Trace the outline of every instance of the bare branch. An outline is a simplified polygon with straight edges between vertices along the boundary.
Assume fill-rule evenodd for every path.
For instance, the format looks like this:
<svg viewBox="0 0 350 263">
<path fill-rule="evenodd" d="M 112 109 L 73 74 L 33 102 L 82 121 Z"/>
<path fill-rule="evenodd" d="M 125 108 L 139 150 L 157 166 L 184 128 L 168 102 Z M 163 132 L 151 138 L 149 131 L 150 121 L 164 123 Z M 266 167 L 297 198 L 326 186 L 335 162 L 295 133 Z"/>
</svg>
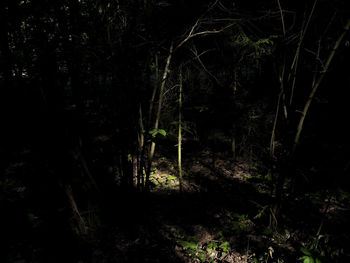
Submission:
<svg viewBox="0 0 350 263">
<path fill-rule="evenodd" d="M 203 68 L 206 73 L 214 79 L 216 83 L 220 85 L 220 83 L 218 79 L 208 70 L 200 58 L 200 56 L 204 54 L 205 53 L 207 53 L 207 51 L 205 51 L 198 55 L 198 52 L 195 46 L 193 46 L 192 50 L 191 48 L 192 53 L 193 53 L 200 64 Z"/>
<path fill-rule="evenodd" d="M 198 25 L 199 23 L 199 18 L 195 23 L 193 27 L 192 27 L 188 36 L 188 37 L 192 35 L 194 30 Z"/>
<path fill-rule="evenodd" d="M 289 81 L 292 71 L 293 73 L 293 80 L 291 88 L 291 93 L 289 103 L 291 106 L 293 99 L 295 86 L 296 84 L 296 80 L 297 70 L 300 53 L 301 47 L 307 30 L 312 17 L 316 7 L 317 3 L 318 0 L 315 0 L 309 16 L 307 21 L 305 27 L 301 29 L 299 43 L 298 41 L 298 45 L 292 64 L 290 68 L 290 74 L 288 78 Z M 305 19 L 304 18 L 303 25 L 305 21 Z M 321 60 L 321 64 L 322 66 L 322 62 Z"/>
<path fill-rule="evenodd" d="M 277 0 L 278 5 L 280 12 L 282 26 L 283 34 L 284 38 L 286 35 L 285 25 L 283 11 L 279 0 Z"/>
<path fill-rule="evenodd" d="M 193 33 L 193 32 L 195 28 L 198 24 L 198 19 L 196 23 L 193 27 L 192 27 L 190 32 L 188 36 L 182 41 L 178 44 L 174 50 L 176 50 L 181 47 L 187 42 L 191 39 L 198 36 L 208 35 L 217 34 L 221 33 L 227 29 L 233 26 L 235 24 L 230 24 L 218 30 L 208 30 L 195 33 Z"/>
<path fill-rule="evenodd" d="M 323 72 L 325 68 L 325 64 L 324 63 L 319 56 L 319 49 L 320 49 L 319 47 L 317 52 L 315 52 L 306 48 L 304 48 L 305 51 L 315 56 L 316 62 L 317 60 L 320 64 L 322 69 L 321 71 Z"/>
</svg>

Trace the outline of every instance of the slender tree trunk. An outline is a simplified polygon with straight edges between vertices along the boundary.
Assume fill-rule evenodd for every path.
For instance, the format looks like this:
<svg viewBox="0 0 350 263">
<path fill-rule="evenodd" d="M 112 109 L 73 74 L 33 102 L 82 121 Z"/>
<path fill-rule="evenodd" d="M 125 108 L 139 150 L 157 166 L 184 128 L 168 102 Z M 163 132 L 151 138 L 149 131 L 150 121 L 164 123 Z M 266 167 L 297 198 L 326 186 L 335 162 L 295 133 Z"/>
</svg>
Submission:
<svg viewBox="0 0 350 263">
<path fill-rule="evenodd" d="M 154 131 L 158 130 L 161 113 L 163 99 L 164 93 L 165 84 L 167 77 L 171 60 L 173 51 L 173 41 L 170 46 L 169 53 L 163 74 L 159 95 L 159 100 L 156 117 L 154 127 Z M 152 164 L 155 151 L 156 143 L 152 141 L 150 150 L 149 155 L 147 171 L 146 176 L 146 180 L 145 185 L 146 191 L 149 191 L 149 180 Z"/>
<path fill-rule="evenodd" d="M 144 161 L 144 153 L 145 149 L 144 136 L 144 131 L 145 133 L 143 122 L 143 117 L 141 103 L 139 106 L 139 147 L 138 152 L 139 150 L 138 161 L 138 165 L 137 182 L 137 186 L 138 190 L 142 191 L 144 186 L 144 177 L 143 173 Z"/>
<path fill-rule="evenodd" d="M 287 174 L 291 174 L 293 171 L 293 156 L 291 155 L 286 161 L 286 163 L 279 164 L 280 168 L 277 175 L 277 179 L 275 183 L 275 190 L 273 184 L 271 191 L 275 193 L 275 200 L 273 204 L 270 209 L 270 222 L 269 224 L 271 228 L 275 229 L 277 226 L 279 214 L 283 197 L 283 189 L 285 181 Z M 318 0 L 315 0 L 309 16 L 305 25 L 305 19 L 304 19 L 301 31 L 297 49 L 292 62 L 286 83 L 289 84 L 289 81 L 292 80 L 288 105 L 291 106 L 293 99 L 295 90 L 297 69 L 300 52 L 303 41 Z M 288 119 L 288 115 L 286 99 L 286 88 L 284 85 L 285 80 L 284 80 L 286 65 L 286 61 L 284 57 L 283 69 L 280 78 L 280 84 L 281 90 L 279 94 L 276 112 L 272 131 L 270 143 L 270 156 L 273 160 L 275 151 L 275 135 L 277 124 L 278 117 L 279 113 L 279 109 L 282 103 L 284 116 L 287 121 Z M 284 38 L 286 34 L 282 9 L 279 0 L 277 0 L 281 15 L 281 18 Z M 272 167 L 271 170 L 275 170 Z"/>
<path fill-rule="evenodd" d="M 182 169 L 182 161 L 181 157 L 182 151 L 182 92 L 183 86 L 182 73 L 182 69 L 180 66 L 179 83 L 179 111 L 178 115 L 179 120 L 178 127 L 178 163 L 179 183 L 180 191 L 182 194 L 183 190 L 183 186 Z"/>
<path fill-rule="evenodd" d="M 235 162 L 236 159 L 236 142 L 235 137 L 236 136 L 232 135 L 231 144 L 232 157 Z"/>
<path fill-rule="evenodd" d="M 153 90 L 150 102 L 148 116 L 148 121 L 146 125 L 149 127 L 152 120 L 152 115 L 154 103 L 155 98 L 158 87 L 159 81 L 159 72 L 158 59 L 158 55 L 156 52 L 155 59 L 155 83 L 153 87 Z"/>
<path fill-rule="evenodd" d="M 277 105 L 274 119 L 273 126 L 270 139 L 270 157 L 272 158 L 274 157 L 275 145 L 275 138 L 277 125 L 280 107 L 281 107 L 281 103 L 283 103 L 284 115 L 284 116 L 287 120 L 288 115 L 287 114 L 287 110 L 285 102 L 284 104 L 285 97 L 284 78 L 285 74 L 285 70 L 286 66 L 285 57 L 284 58 L 284 63 L 283 61 L 282 71 L 279 76 L 280 86 L 280 92 L 278 96 Z"/>
<path fill-rule="evenodd" d="M 67 185 L 69 184 L 65 185 L 65 192 L 67 197 L 72 211 L 73 217 L 77 225 L 78 229 L 77 234 L 80 235 L 86 235 L 88 231 L 87 228 L 86 223 L 84 219 L 81 215 L 79 211 L 78 207 L 74 198 L 71 185 Z"/>
<path fill-rule="evenodd" d="M 275 145 L 275 137 L 277 122 L 279 114 L 280 103 L 283 91 L 281 90 L 278 97 L 276 109 L 276 113 L 275 114 L 273 126 L 271 134 L 270 143 L 270 158 L 272 158 L 274 157 Z"/>
<path fill-rule="evenodd" d="M 323 79 L 326 72 L 327 72 L 336 52 L 350 26 L 350 18 L 345 25 L 343 33 L 339 36 L 334 45 L 330 53 L 322 71 L 321 72 L 318 78 L 314 84 L 307 100 L 301 113 L 301 116 L 298 124 L 297 131 L 295 136 L 292 150 L 292 154 L 294 154 L 298 145 L 303 126 L 304 121 L 310 106 L 312 102 L 316 92 L 320 85 Z"/>
<path fill-rule="evenodd" d="M 270 157 L 272 161 L 274 159 L 275 147 L 275 140 L 276 130 L 281 103 L 283 104 L 284 116 L 286 120 L 288 118 L 288 114 L 286 105 L 285 100 L 285 89 L 284 85 L 285 81 L 286 61 L 286 54 L 284 54 L 283 59 L 282 71 L 279 76 L 280 86 L 280 91 L 278 97 L 276 111 L 273 124 L 270 141 Z M 279 182 L 284 180 L 284 174 L 280 173 L 277 178 L 276 187 L 276 194 L 274 202 L 270 207 L 269 220 L 269 226 L 272 230 L 277 228 L 277 215 L 279 211 L 281 197 L 279 194 L 279 190 L 282 193 L 283 184 L 279 189 Z M 279 0 L 277 0 L 278 5 L 280 12 L 282 28 L 283 36 L 284 40 L 286 37 L 286 32 L 283 11 Z M 273 188 L 272 190 L 271 192 L 273 192 Z"/>
<path fill-rule="evenodd" d="M 99 194 L 101 192 L 96 182 L 91 173 L 87 163 L 80 149 L 81 148 L 76 147 L 75 149 L 71 150 L 72 157 L 78 162 L 83 170 L 83 171 L 88 178 L 95 189 Z"/>
<path fill-rule="evenodd" d="M 304 19 L 302 27 L 300 34 L 300 38 L 299 40 L 297 49 L 291 66 L 288 78 L 288 82 L 292 76 L 292 83 L 291 88 L 289 101 L 289 105 L 291 105 L 293 101 L 294 94 L 296 83 L 297 71 L 299 58 L 300 56 L 300 52 L 303 41 L 310 22 L 316 7 L 318 0 L 315 0 L 309 16 L 304 28 L 305 19 Z"/>
<path fill-rule="evenodd" d="M 300 136 L 303 126 L 303 124 L 309 108 L 317 90 L 321 83 L 325 74 L 328 70 L 331 62 L 340 44 L 346 33 L 349 29 L 350 25 L 350 18 L 346 24 L 343 32 L 336 41 L 329 55 L 321 73 L 313 82 L 311 91 L 302 111 L 300 119 L 297 127 L 297 131 L 294 140 L 290 157 L 286 164 L 283 165 L 282 169 L 279 173 L 276 186 L 276 192 L 275 199 L 276 201 L 274 205 L 271 209 L 270 220 L 270 227 L 275 228 L 277 227 L 277 220 L 280 208 L 283 195 L 283 188 L 287 174 L 292 172 L 296 149 L 299 142 Z"/>
</svg>

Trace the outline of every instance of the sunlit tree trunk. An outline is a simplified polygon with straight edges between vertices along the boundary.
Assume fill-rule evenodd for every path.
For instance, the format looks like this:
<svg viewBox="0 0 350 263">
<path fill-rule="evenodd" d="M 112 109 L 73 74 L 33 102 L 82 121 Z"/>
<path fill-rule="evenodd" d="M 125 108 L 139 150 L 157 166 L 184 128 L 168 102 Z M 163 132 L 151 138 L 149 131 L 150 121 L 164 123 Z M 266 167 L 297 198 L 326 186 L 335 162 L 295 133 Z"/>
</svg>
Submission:
<svg viewBox="0 0 350 263">
<path fill-rule="evenodd" d="M 159 124 L 161 113 L 165 85 L 168 73 L 173 51 L 173 43 L 171 43 L 169 50 L 169 52 L 164 70 L 160 88 L 159 95 L 159 99 L 156 117 L 153 129 L 156 131 L 159 129 Z M 149 191 L 149 181 L 152 164 L 155 151 L 156 143 L 152 141 L 150 150 L 149 154 L 147 171 L 146 176 L 146 180 L 145 185 L 146 191 Z"/>
</svg>

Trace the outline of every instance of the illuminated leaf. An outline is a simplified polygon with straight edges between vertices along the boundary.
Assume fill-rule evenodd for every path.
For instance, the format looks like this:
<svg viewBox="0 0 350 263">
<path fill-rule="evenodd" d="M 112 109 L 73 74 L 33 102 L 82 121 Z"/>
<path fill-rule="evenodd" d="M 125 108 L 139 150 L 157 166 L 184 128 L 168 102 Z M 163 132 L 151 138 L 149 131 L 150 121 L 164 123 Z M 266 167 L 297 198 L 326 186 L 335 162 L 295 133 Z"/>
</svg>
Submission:
<svg viewBox="0 0 350 263">
<path fill-rule="evenodd" d="M 153 129 L 149 131 L 149 134 L 153 136 L 151 137 L 154 137 L 158 134 L 160 134 L 164 136 L 166 136 L 166 134 L 167 134 L 165 130 L 163 129 L 155 130 L 157 129 Z"/>
<path fill-rule="evenodd" d="M 194 242 L 182 241 L 177 242 L 184 248 L 196 249 L 197 248 L 197 244 L 193 243 Z"/>
<path fill-rule="evenodd" d="M 311 256 L 311 252 L 305 248 L 303 247 L 299 249 L 301 250 L 301 251 L 304 255 Z"/>
<path fill-rule="evenodd" d="M 160 129 L 159 131 L 158 129 L 158 133 L 159 133 L 164 136 L 166 136 L 167 133 L 166 132 L 164 129 Z"/>
</svg>

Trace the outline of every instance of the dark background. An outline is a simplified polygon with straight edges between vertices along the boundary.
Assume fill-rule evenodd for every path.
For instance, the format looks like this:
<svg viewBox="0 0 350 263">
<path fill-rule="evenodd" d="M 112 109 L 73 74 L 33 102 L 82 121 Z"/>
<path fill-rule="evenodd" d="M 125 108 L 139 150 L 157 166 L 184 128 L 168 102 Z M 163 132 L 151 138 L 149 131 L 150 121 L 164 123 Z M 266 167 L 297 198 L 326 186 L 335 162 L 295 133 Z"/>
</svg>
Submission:
<svg viewBox="0 0 350 263">
<path fill-rule="evenodd" d="M 348 23 L 350 11 L 345 0 L 291 1 L 277 1 L 185 1 L 61 0 L 2 0 L 0 4 L 0 189 L 2 262 L 192 262 L 209 260 L 195 254 L 189 257 L 185 246 L 179 253 L 178 238 L 168 236 L 161 231 L 164 224 L 180 226 L 185 241 L 194 225 L 204 225 L 217 234 L 230 223 L 241 220 L 234 216 L 217 221 L 212 209 L 247 215 L 255 227 L 251 232 L 223 231 L 222 240 L 231 240 L 226 260 L 217 255 L 213 262 L 233 262 L 234 253 L 251 255 L 247 262 L 293 262 L 319 258 L 323 262 L 343 262 L 349 258 L 348 241 L 350 148 L 349 103 L 350 73 L 349 68 L 350 36 L 343 27 Z M 180 72 L 182 76 L 183 92 L 182 118 L 183 124 L 183 191 L 158 192 L 154 184 L 139 181 L 148 170 L 153 173 L 163 165 L 178 178 L 177 148 Z M 316 80 L 325 74 L 308 110 L 296 151 L 293 151 L 293 143 L 302 111 Z M 162 80 L 171 42 L 174 48 L 164 86 L 159 128 L 167 134 L 151 136 L 156 118 Z M 227 163 L 233 166 L 231 176 L 241 165 L 251 180 L 224 180 L 219 171 Z M 190 171 L 197 162 L 211 174 L 198 178 Z M 292 234 L 287 243 L 270 241 L 287 231 Z M 149 148 L 153 140 L 157 143 L 156 153 L 150 166 Z M 200 191 L 195 194 L 187 190 L 192 181 Z M 247 238 L 250 234 L 257 238 L 247 250 Z M 335 54 L 328 69 L 323 67 L 334 50 Z M 266 187 L 263 196 L 256 190 L 259 184 Z M 271 133 L 275 134 L 273 155 L 270 143 Z M 345 34 L 336 51 L 334 46 L 341 34 Z M 232 137 L 236 143 L 234 158 L 231 149 Z M 279 111 L 275 131 L 273 127 L 277 107 Z M 140 137 L 143 133 L 146 144 L 140 148 Z M 261 207 L 254 207 L 246 200 L 261 203 Z M 298 53 L 297 69 L 291 65 Z M 269 256 L 269 247 L 275 248 L 274 257 Z M 258 218 L 254 217 L 262 208 L 264 213 Z M 140 108 L 144 128 L 140 128 Z M 288 113 L 287 119 L 283 114 L 284 106 Z M 152 103 L 153 109 L 149 116 L 149 108 Z M 155 86 L 155 99 L 151 100 Z M 201 240 L 203 246 L 210 242 Z M 290 102 L 294 82 L 293 98 Z"/>
</svg>

